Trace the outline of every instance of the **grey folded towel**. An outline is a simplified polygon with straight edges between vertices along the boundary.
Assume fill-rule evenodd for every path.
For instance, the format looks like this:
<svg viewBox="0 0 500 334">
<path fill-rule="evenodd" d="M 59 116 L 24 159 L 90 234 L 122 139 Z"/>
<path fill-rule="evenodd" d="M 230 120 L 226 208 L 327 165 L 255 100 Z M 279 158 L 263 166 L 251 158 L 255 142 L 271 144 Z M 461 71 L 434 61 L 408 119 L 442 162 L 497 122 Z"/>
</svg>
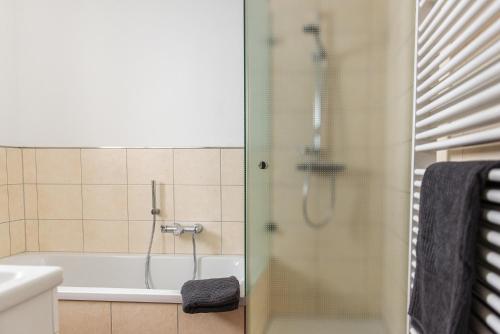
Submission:
<svg viewBox="0 0 500 334">
<path fill-rule="evenodd" d="M 231 277 L 200 280 L 191 280 L 184 283 L 181 290 L 183 305 L 183 312 L 192 314 L 197 313 L 224 312 L 231 311 L 237 309 L 239 305 L 240 295 L 240 287 L 238 279 L 232 275 Z"/>
<path fill-rule="evenodd" d="M 419 230 L 417 244 L 417 260 L 415 277 L 409 307 L 412 324 L 421 334 L 452 334 L 469 333 L 469 319 L 471 311 L 472 287 L 475 280 L 475 254 L 477 230 L 481 216 L 481 200 L 488 173 L 491 168 L 500 166 L 500 162 L 484 161 L 475 161 L 471 162 L 447 162 L 434 164 L 427 168 L 422 181 L 419 216 Z"/>
</svg>

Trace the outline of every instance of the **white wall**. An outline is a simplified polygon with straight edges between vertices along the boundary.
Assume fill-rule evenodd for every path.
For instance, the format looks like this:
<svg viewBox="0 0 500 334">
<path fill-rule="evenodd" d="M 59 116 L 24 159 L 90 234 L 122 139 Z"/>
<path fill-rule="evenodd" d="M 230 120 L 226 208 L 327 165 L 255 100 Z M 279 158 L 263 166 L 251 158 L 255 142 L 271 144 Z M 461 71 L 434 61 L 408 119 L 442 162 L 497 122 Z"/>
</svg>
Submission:
<svg viewBox="0 0 500 334">
<path fill-rule="evenodd" d="M 155 146 L 178 147 L 209 146 L 243 146 L 244 81 L 243 76 L 243 0 L 0 0 L 4 4 L 15 2 L 15 28 L 13 32 L 15 43 L 11 51 L 16 60 L 14 84 L 15 109 L 0 104 L 0 144 L 27 146 Z M 0 90 L 6 90 L 4 83 L 0 81 Z"/>
<path fill-rule="evenodd" d="M 14 94 L 14 56 L 13 49 L 14 51 L 13 30 L 14 26 L 13 22 L 14 14 L 13 7 L 14 0 L 0 0 L 0 112 L 2 115 L 13 112 L 14 108 L 15 97 Z M 3 133 L 5 126 L 4 117 L 1 117 L 0 122 L 1 122 L 0 127 Z"/>
</svg>

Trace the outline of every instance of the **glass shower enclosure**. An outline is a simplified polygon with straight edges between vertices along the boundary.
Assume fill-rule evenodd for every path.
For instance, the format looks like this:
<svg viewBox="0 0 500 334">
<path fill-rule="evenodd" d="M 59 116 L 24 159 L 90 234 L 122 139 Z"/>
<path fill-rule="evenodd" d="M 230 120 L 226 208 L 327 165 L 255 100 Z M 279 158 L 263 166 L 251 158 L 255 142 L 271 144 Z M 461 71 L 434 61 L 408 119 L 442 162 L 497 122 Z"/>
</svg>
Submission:
<svg viewBox="0 0 500 334">
<path fill-rule="evenodd" d="M 245 4 L 246 100 L 246 184 L 247 332 L 251 334 L 340 333 L 400 333 L 405 326 L 406 300 L 406 255 L 404 230 L 400 231 L 402 245 L 386 242 L 393 232 L 390 222 L 407 226 L 409 194 L 397 195 L 393 187 L 409 187 L 409 140 L 401 145 L 402 153 L 394 154 L 392 142 L 393 119 L 386 109 L 386 100 L 391 88 L 386 83 L 390 73 L 387 69 L 390 47 L 387 41 L 388 26 L 383 23 L 391 11 L 392 0 L 250 0 Z M 401 165 L 401 174 L 396 181 L 391 178 L 393 163 Z M 410 118 L 397 124 L 399 131 L 410 131 Z M 393 204 L 400 205 L 398 209 L 391 209 Z M 399 203 L 392 203 L 397 196 Z"/>
</svg>

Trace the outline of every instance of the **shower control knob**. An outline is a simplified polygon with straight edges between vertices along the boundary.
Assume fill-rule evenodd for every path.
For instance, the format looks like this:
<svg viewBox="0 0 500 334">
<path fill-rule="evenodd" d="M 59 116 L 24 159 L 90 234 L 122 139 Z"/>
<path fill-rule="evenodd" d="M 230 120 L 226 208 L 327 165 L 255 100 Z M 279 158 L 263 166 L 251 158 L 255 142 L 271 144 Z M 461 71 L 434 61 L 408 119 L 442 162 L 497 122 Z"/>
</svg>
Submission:
<svg viewBox="0 0 500 334">
<path fill-rule="evenodd" d="M 260 161 L 258 165 L 259 168 L 262 169 L 267 169 L 268 167 L 268 163 L 265 161 Z"/>
</svg>

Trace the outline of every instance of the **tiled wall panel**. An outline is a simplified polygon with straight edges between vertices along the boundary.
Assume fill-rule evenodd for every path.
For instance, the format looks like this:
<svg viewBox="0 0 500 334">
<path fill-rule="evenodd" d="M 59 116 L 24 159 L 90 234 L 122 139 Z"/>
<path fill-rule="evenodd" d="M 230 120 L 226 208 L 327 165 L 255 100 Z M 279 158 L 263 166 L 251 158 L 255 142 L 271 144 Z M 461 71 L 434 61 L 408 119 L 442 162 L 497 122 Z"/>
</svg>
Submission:
<svg viewBox="0 0 500 334">
<path fill-rule="evenodd" d="M 26 246 L 16 239 L 12 250 L 48 251 L 144 253 L 147 249 L 151 225 L 151 179 L 158 182 L 158 205 L 161 211 L 152 252 L 170 254 L 188 254 L 192 252 L 190 236 L 174 237 L 169 234 L 160 234 L 159 225 L 177 223 L 189 225 L 199 222 L 205 226 L 204 232 L 198 237 L 198 251 L 202 254 L 244 254 L 244 240 L 243 149 L 31 149 L 13 150 L 10 154 L 4 149 L 2 158 L 6 169 L 8 164 L 16 173 L 0 173 L 0 181 L 4 180 L 5 185 L 0 185 L 0 209 L 0 222 L 8 222 L 26 219 Z M 19 234 L 20 226 L 16 224 L 9 232 L 15 239 Z M 26 168 L 15 169 L 18 164 Z"/>
<path fill-rule="evenodd" d="M 22 150 L 17 148 L 10 148 L 0 147 L 0 257 L 8 256 L 20 253 L 26 251 L 26 240 L 24 190 L 23 177 L 24 179 L 23 166 Z"/>
<path fill-rule="evenodd" d="M 75 301 L 59 301 L 60 334 L 155 334 L 202 334 L 206 333 L 229 334 L 244 334 L 244 306 L 235 311 L 222 313 L 197 314 L 193 315 L 183 313 L 181 306 L 176 304 L 109 302 Z"/>
</svg>

